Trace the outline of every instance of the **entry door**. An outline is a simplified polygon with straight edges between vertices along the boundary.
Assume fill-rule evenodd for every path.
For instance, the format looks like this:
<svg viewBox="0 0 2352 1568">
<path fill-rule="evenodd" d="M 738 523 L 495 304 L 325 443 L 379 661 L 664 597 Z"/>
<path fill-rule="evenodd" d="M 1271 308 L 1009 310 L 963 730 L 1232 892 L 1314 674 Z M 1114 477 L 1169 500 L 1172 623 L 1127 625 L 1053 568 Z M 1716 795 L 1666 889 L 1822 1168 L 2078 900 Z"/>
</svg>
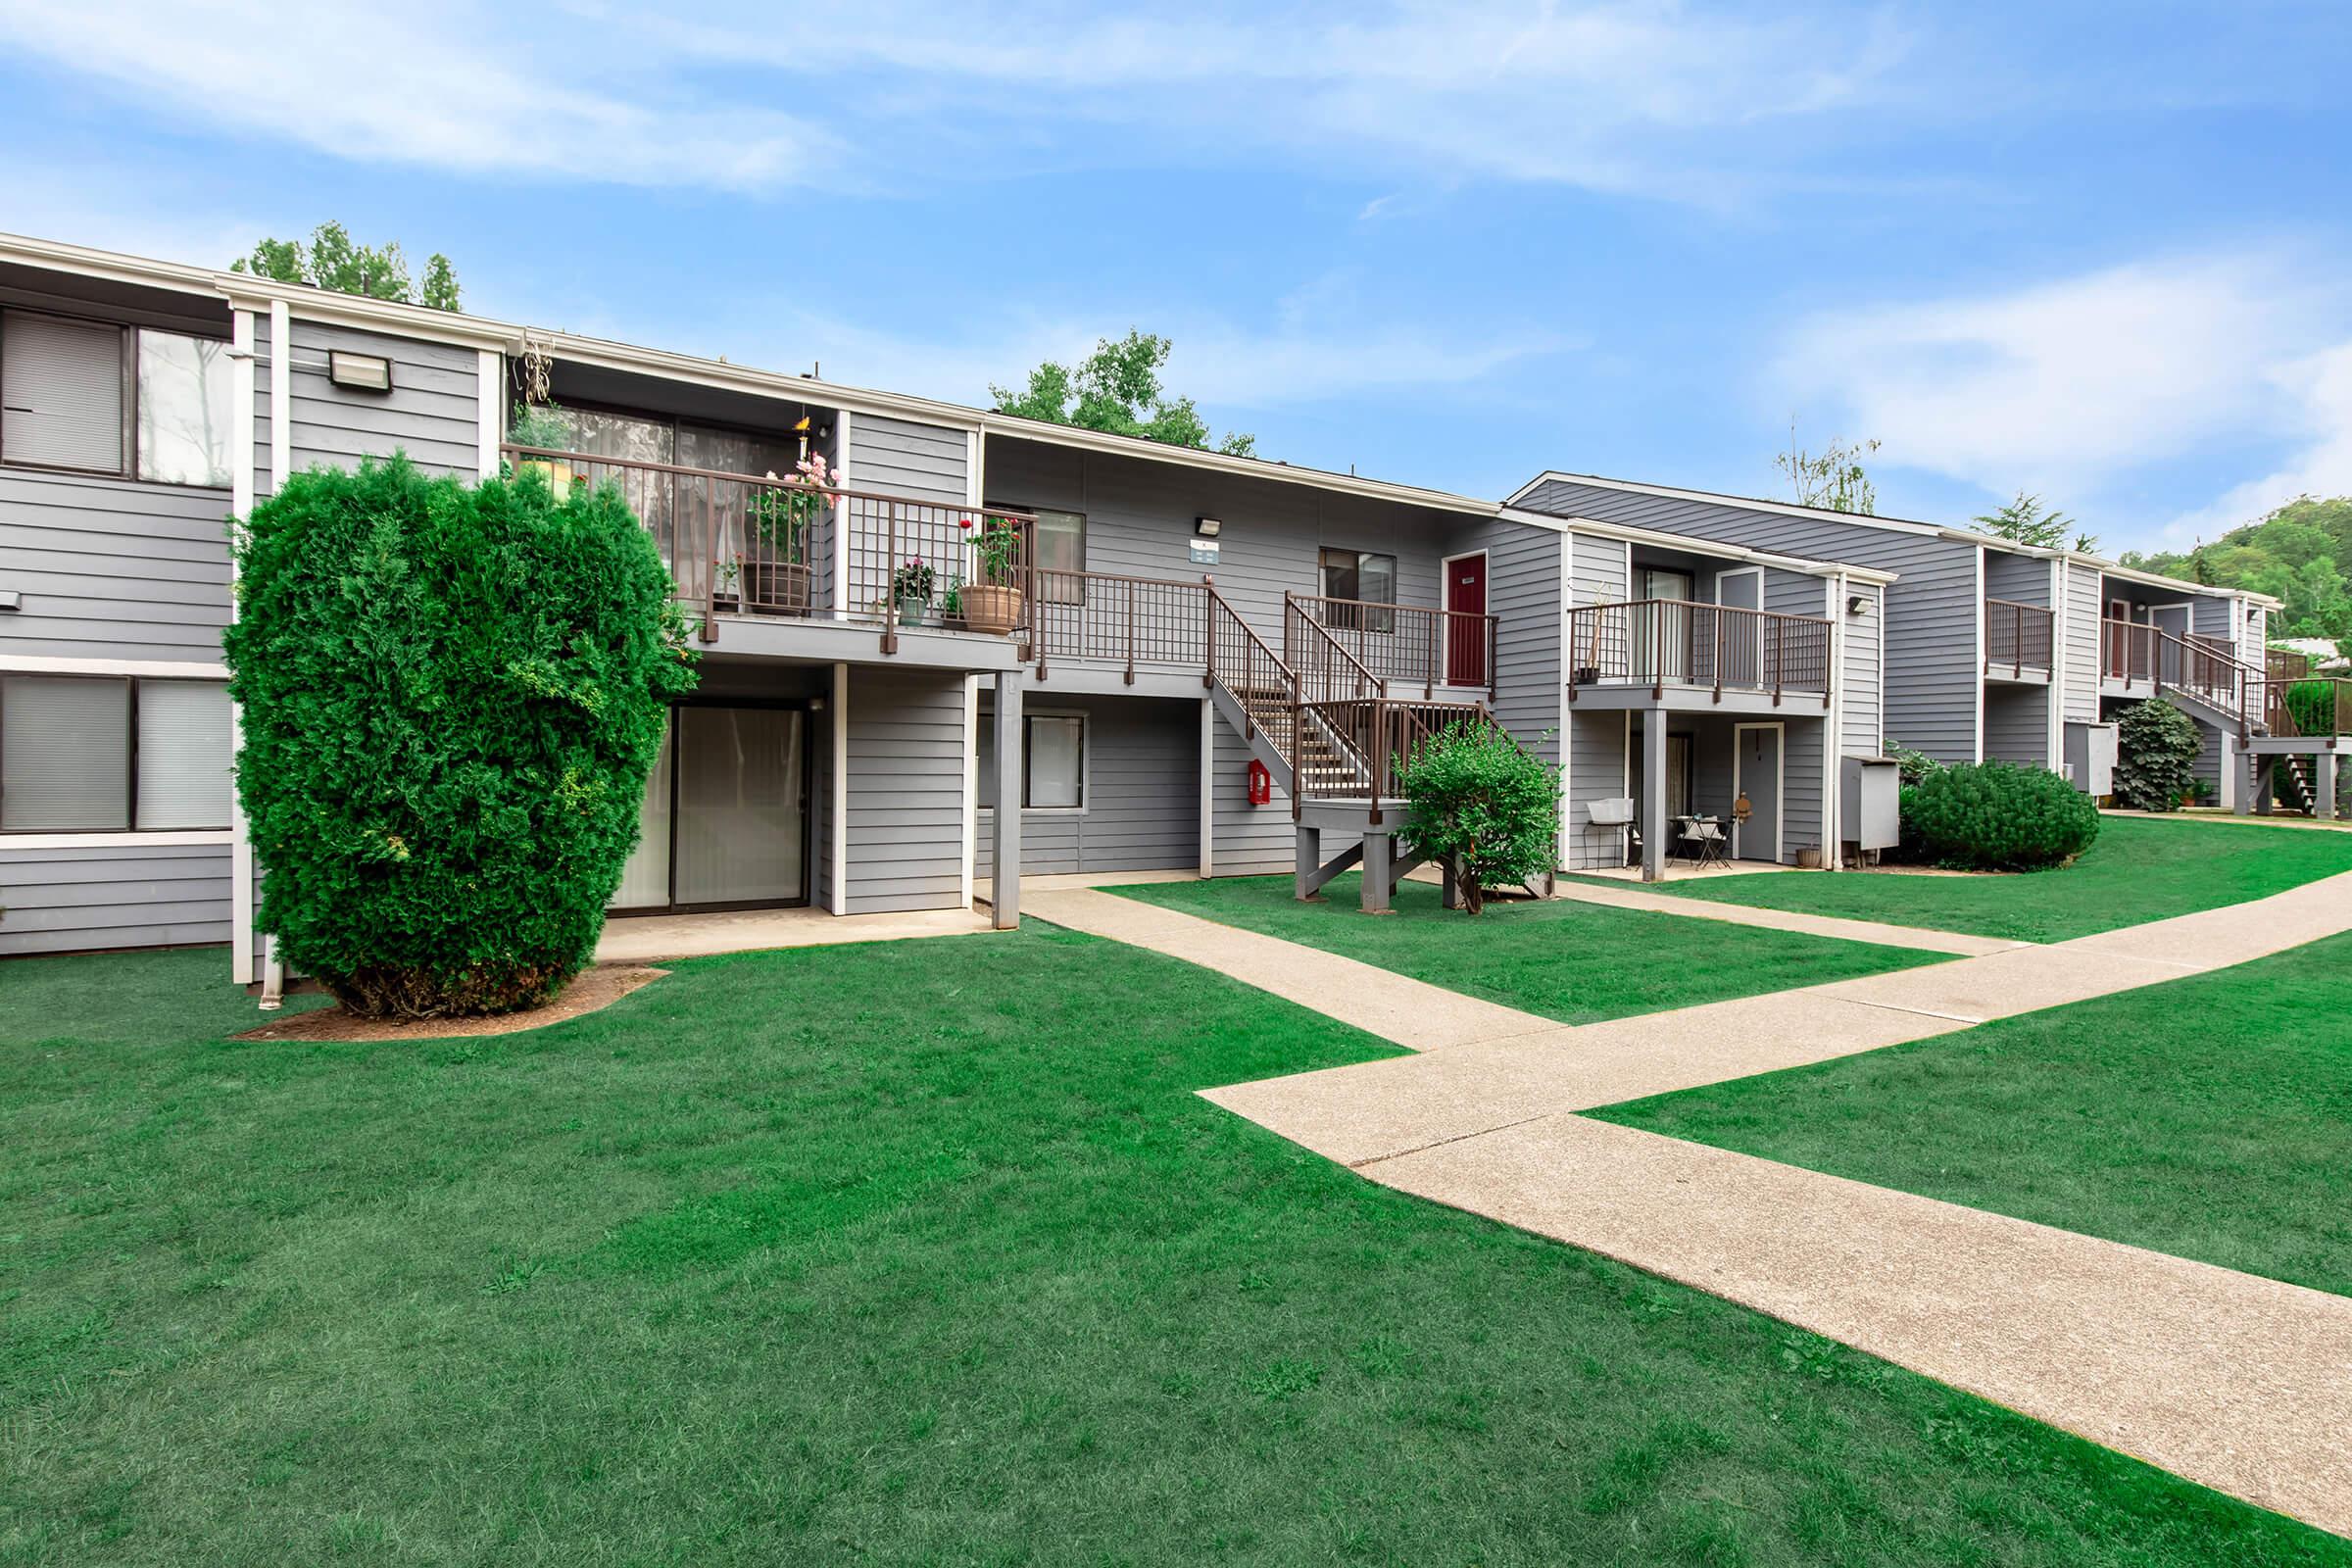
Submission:
<svg viewBox="0 0 2352 1568">
<path fill-rule="evenodd" d="M 1781 796 L 1782 730 L 1774 725 L 1740 726 L 1736 739 L 1735 798 L 1743 793 L 1751 806 L 1747 822 L 1733 824 L 1732 855 L 1737 858 L 1772 861 L 1779 859 Z"/>
<path fill-rule="evenodd" d="M 1716 656 L 1722 684 L 1753 688 L 1770 685 L 1763 672 L 1762 618 L 1757 614 L 1731 614 L 1712 617 Z M 1762 568 L 1745 568 L 1719 573 L 1716 579 L 1716 603 L 1728 610 L 1757 612 L 1762 610 Z"/>
<path fill-rule="evenodd" d="M 2107 675 L 2112 678 L 2130 679 L 2131 607 L 2128 601 L 2117 599 L 2109 601 L 2107 615 Z"/>
<path fill-rule="evenodd" d="M 636 910 L 798 905 L 807 903 L 807 713 L 796 707 L 678 707 L 641 808 L 640 836 L 612 906 Z"/>
<path fill-rule="evenodd" d="M 2190 611 L 2187 605 L 2154 606 L 2150 612 L 2150 622 L 2173 641 L 2153 637 L 2155 673 L 2168 684 L 2182 684 L 2186 673 L 2182 667 L 2181 651 L 2187 640 L 2190 628 Z"/>
<path fill-rule="evenodd" d="M 1486 623 L 1483 618 L 1487 609 L 1487 555 L 1483 552 L 1450 560 L 1446 564 L 1446 609 L 1465 618 L 1447 620 L 1444 680 L 1450 685 L 1483 686 L 1489 682 Z"/>
</svg>

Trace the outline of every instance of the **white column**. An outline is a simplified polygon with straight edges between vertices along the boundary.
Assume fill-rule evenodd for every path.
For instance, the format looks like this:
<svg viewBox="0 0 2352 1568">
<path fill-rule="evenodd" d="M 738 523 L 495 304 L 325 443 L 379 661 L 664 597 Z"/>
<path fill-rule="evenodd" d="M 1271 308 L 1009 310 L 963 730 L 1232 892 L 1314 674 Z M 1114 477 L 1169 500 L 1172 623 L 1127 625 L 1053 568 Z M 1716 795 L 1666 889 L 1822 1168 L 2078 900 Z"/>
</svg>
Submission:
<svg viewBox="0 0 2352 1568">
<path fill-rule="evenodd" d="M 997 929 L 1017 928 L 1021 861 L 1022 783 L 1022 677 L 1018 671 L 1003 671 L 995 675 L 995 765 L 998 805 L 993 813 L 992 920 Z"/>
<path fill-rule="evenodd" d="M 968 909 L 972 906 L 974 894 L 977 831 L 977 779 L 980 762 L 976 748 L 980 675 L 967 675 L 964 680 L 962 799 L 963 807 L 962 843 L 960 861 L 959 905 Z"/>
<path fill-rule="evenodd" d="M 856 609 L 852 599 L 850 531 L 855 508 L 845 502 L 834 507 L 832 619 L 851 620 Z M 836 414 L 836 437 L 837 459 L 834 473 L 836 484 L 846 490 L 852 483 L 852 444 L 854 416 L 848 410 Z"/>
<path fill-rule="evenodd" d="M 1204 878 L 1214 877 L 1214 819 L 1216 761 L 1216 715 L 1212 700 L 1203 696 L 1200 705 L 1199 813 L 1199 874 Z"/>
<path fill-rule="evenodd" d="M 1643 763 L 1640 808 L 1642 840 L 1642 881 L 1659 881 L 1664 877 L 1668 838 L 1666 818 L 1667 783 L 1667 715 L 1662 707 L 1653 707 L 1642 711 L 1642 750 Z"/>
<path fill-rule="evenodd" d="M 232 313 L 231 365 L 232 390 L 231 426 L 232 514 L 241 524 L 249 516 L 255 502 L 254 422 L 254 318 L 252 311 L 240 309 Z M 232 791 L 231 807 L 232 850 L 232 963 L 235 983 L 243 987 L 255 981 L 253 911 L 254 854 L 240 798 Z M 232 758 L 242 751 L 241 710 L 231 705 L 230 739 Z M 273 354 L 281 363 L 285 357 L 282 344 L 273 342 Z M 231 618 L 236 617 L 232 564 Z"/>
<path fill-rule="evenodd" d="M 477 350 L 477 455 L 479 477 L 485 479 L 495 476 L 499 469 L 500 448 L 505 409 L 503 358 L 496 350 Z"/>
<path fill-rule="evenodd" d="M 850 695 L 849 664 L 836 662 L 832 667 L 832 772 L 829 830 L 832 849 L 832 872 L 829 900 L 829 911 L 837 916 L 847 914 L 849 785 L 849 750 Z"/>
</svg>

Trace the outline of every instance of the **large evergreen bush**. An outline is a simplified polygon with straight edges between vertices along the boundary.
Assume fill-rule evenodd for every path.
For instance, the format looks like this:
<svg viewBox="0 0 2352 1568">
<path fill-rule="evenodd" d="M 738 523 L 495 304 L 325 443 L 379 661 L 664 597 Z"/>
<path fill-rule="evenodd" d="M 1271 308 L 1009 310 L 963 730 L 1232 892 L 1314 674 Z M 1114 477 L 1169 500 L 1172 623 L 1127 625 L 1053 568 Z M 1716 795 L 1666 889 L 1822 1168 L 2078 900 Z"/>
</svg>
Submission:
<svg viewBox="0 0 2352 1568">
<path fill-rule="evenodd" d="M 2062 776 L 2048 770 L 1994 761 L 1936 768 L 1902 793 L 1901 807 L 1907 838 L 1915 833 L 1926 858 L 1957 868 L 1992 870 L 2034 870 L 2062 864 L 2086 850 L 2097 836 L 2099 821 L 2096 806 Z"/>
<path fill-rule="evenodd" d="M 537 475 L 471 486 L 423 476 L 403 457 L 388 463 L 297 474 L 255 511 L 237 542 L 239 614 L 224 640 L 244 731 L 236 781 L 264 876 L 258 917 L 291 960 L 363 1015 L 416 1017 L 510 1010 L 546 1002 L 589 960 L 634 839 L 643 786 L 660 747 L 665 704 L 694 683 L 687 626 L 655 545 L 614 491 L 580 488 L 560 503 Z"/>
<path fill-rule="evenodd" d="M 1555 869 L 1561 787 L 1559 769 L 1528 754 L 1506 733 L 1491 724 L 1461 721 L 1425 739 L 1397 762 L 1396 785 L 1408 802 L 1403 837 L 1416 854 L 1450 864 L 1470 915 L 1482 912 L 1484 888 L 1518 883 Z"/>
<path fill-rule="evenodd" d="M 2158 699 L 2133 704 L 2121 710 L 2118 721 L 2118 760 L 2112 776 L 2112 795 L 2117 807 L 2148 811 L 2172 811 L 2179 807 L 2193 778 L 2193 764 L 2202 750 L 2202 738 L 2195 721 L 2164 700 Z"/>
</svg>

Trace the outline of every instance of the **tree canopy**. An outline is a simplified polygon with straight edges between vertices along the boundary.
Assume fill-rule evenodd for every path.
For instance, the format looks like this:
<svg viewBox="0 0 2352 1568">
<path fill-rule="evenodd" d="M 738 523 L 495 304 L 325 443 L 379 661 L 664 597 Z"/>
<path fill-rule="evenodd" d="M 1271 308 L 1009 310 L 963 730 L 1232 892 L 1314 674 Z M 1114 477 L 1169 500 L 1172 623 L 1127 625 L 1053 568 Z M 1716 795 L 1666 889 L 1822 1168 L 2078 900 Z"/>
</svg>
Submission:
<svg viewBox="0 0 2352 1568">
<path fill-rule="evenodd" d="M 2262 517 L 2183 553 L 2127 553 L 2124 564 L 2217 586 L 2247 589 L 2280 598 L 2285 608 L 2273 618 L 2273 635 L 2352 640 L 2352 582 L 2347 582 L 2347 567 L 2352 567 L 2352 495 L 2319 499 L 2306 494 Z"/>
<path fill-rule="evenodd" d="M 1978 515 L 1973 519 L 1993 535 L 2029 545 L 2054 549 L 2065 548 L 2084 552 L 2096 550 L 2097 538 L 2079 528 L 2075 520 L 2054 508 L 2045 508 L 2038 496 L 2020 490 L 2015 499 L 1994 512 Z"/>
<path fill-rule="evenodd" d="M 1834 437 L 1820 454 L 1810 453 L 1797 444 L 1792 420 L 1789 450 L 1774 457 L 1776 466 L 1789 482 L 1796 504 L 1856 514 L 1875 514 L 1876 492 L 1860 460 L 1877 451 L 1881 444 L 1876 438 L 1851 443 Z"/>
<path fill-rule="evenodd" d="M 356 244 L 343 224 L 330 220 L 317 226 L 307 247 L 298 241 L 264 238 L 249 257 L 231 262 L 232 270 L 387 301 L 417 304 L 454 313 L 460 308 L 460 286 L 449 259 L 438 251 L 428 257 L 421 279 L 413 281 L 406 259 L 397 240 L 378 247 Z"/>
<path fill-rule="evenodd" d="M 1122 340 L 1100 339 L 1093 353 L 1073 367 L 1048 360 L 1030 372 L 1025 386 L 1017 390 L 992 384 L 990 392 L 1000 413 L 1199 449 L 1211 448 L 1210 431 L 1192 399 L 1169 397 L 1158 375 L 1174 347 L 1169 339 L 1132 329 Z M 1213 449 L 1235 456 L 1255 456 L 1253 435 L 1230 431 Z"/>
</svg>

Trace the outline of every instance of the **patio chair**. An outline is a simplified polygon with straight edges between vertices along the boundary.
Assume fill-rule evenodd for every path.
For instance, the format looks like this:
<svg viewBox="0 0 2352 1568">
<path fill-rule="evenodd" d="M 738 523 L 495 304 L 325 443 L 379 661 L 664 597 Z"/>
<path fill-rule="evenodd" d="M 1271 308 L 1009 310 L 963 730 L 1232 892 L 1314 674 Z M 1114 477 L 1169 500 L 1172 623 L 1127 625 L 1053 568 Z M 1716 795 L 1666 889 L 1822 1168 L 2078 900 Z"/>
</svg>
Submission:
<svg viewBox="0 0 2352 1568">
<path fill-rule="evenodd" d="M 1693 819 L 1688 838 L 1695 845 L 1694 868 L 1703 869 L 1710 865 L 1721 866 L 1726 863 L 1724 852 L 1728 844 L 1728 838 L 1720 821 L 1712 816 Z"/>
</svg>

